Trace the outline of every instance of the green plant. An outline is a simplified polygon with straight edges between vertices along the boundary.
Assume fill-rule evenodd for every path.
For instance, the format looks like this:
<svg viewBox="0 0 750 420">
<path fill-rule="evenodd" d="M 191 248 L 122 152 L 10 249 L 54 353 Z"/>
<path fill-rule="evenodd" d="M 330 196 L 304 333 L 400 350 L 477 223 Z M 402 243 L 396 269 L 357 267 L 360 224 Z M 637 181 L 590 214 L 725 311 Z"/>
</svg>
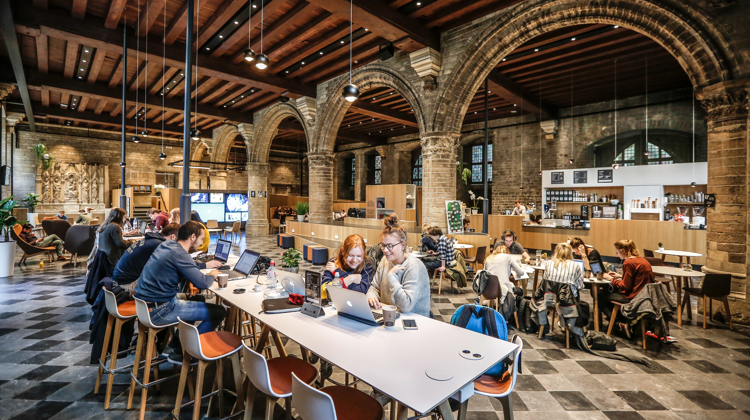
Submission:
<svg viewBox="0 0 750 420">
<path fill-rule="evenodd" d="M 5 242 L 10 241 L 10 231 L 17 223 L 26 223 L 26 221 L 19 222 L 12 212 L 13 208 L 17 206 L 17 201 L 13 200 L 13 195 L 0 201 L 0 232 Z"/>
<path fill-rule="evenodd" d="M 469 191 L 471 201 L 472 199 L 473 204 L 472 209 L 477 209 L 477 211 L 479 207 L 477 205 L 477 200 L 486 200 L 482 197 L 476 197 L 474 193 L 470 190 Z"/>
<path fill-rule="evenodd" d="M 46 145 L 42 144 L 39 144 L 35 147 L 35 151 L 37 160 L 41 160 L 42 165 L 42 169 L 45 171 L 50 169 L 54 163 L 54 159 L 48 152 Z"/>
<path fill-rule="evenodd" d="M 299 264 L 302 258 L 300 251 L 294 248 L 289 248 L 283 252 L 281 260 L 286 267 L 295 267 L 299 266 Z"/>
<path fill-rule="evenodd" d="M 35 211 L 36 206 L 40 203 L 40 196 L 36 194 L 32 193 L 27 193 L 26 197 L 22 200 L 25 204 L 26 203 L 29 208 L 31 213 L 34 213 Z"/>
<path fill-rule="evenodd" d="M 659 242 L 658 245 L 659 248 L 663 248 L 663 243 L 661 242 Z"/>
<path fill-rule="evenodd" d="M 472 174 L 471 170 L 465 167 L 461 173 L 462 182 L 463 181 L 465 185 L 468 185 L 469 181 L 470 177 L 471 179 Z"/>
<path fill-rule="evenodd" d="M 296 209 L 297 215 L 305 215 L 308 213 L 309 209 L 309 204 L 310 203 L 301 201 L 296 203 Z"/>
</svg>

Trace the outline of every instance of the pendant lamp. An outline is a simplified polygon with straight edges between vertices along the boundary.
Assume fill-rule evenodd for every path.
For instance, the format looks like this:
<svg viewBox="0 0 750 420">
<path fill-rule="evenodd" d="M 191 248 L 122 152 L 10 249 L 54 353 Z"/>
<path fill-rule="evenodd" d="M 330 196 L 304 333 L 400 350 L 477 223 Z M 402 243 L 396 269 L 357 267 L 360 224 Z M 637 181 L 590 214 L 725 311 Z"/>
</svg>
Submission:
<svg viewBox="0 0 750 420">
<path fill-rule="evenodd" d="M 264 4 L 263 0 L 262 0 L 261 9 L 261 49 L 260 54 L 255 56 L 255 65 L 257 69 L 263 70 L 267 68 L 270 62 L 267 56 L 263 52 L 263 36 L 264 14 Z M 247 61 L 247 55 L 246 58 Z"/>
<path fill-rule="evenodd" d="M 191 130 L 190 135 L 191 139 L 195 141 L 200 140 L 201 136 L 201 134 L 200 130 L 196 129 L 192 129 L 194 130 Z"/>
<path fill-rule="evenodd" d="M 345 100 L 349 102 L 353 102 L 359 98 L 360 92 L 357 86 L 352 83 L 352 56 L 353 34 L 353 0 L 350 0 L 350 62 L 349 81 L 350 83 L 345 86 L 342 93 Z"/>
<path fill-rule="evenodd" d="M 162 153 L 159 154 L 159 159 L 161 160 L 165 160 L 167 156 L 166 154 L 162 152 Z"/>
<path fill-rule="evenodd" d="M 244 60 L 248 62 L 254 61 L 256 55 L 254 51 L 252 50 L 251 45 L 252 18 L 252 8 L 248 8 L 248 16 L 249 14 L 248 23 L 248 48 L 244 52 Z"/>
</svg>

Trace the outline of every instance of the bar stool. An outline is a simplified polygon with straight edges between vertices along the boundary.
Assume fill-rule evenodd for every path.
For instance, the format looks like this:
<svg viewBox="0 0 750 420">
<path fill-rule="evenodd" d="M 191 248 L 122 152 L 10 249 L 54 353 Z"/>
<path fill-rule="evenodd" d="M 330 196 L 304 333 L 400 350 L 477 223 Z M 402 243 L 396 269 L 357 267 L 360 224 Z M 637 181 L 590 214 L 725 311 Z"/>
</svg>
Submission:
<svg viewBox="0 0 750 420">
<path fill-rule="evenodd" d="M 302 381 L 292 372 L 292 391 L 293 399 L 292 404 L 301 419 L 308 420 L 382 420 L 384 416 L 384 409 L 376 399 L 354 388 L 343 386 L 331 386 L 317 390 Z"/>
<path fill-rule="evenodd" d="M 211 401 L 214 395 L 218 396 L 220 418 L 224 418 L 223 395 L 225 391 L 236 396 L 237 400 L 231 414 L 241 411 L 244 406 L 241 396 L 242 384 L 241 366 L 238 352 L 243 346 L 241 336 L 225 331 L 213 331 L 200 334 L 195 326 L 188 324 L 178 318 L 180 336 L 183 349 L 183 361 L 175 406 L 173 413 L 174 417 L 178 418 L 182 407 L 193 404 L 193 420 L 198 420 L 200 416 L 200 409 L 202 398 L 211 397 L 208 409 L 210 415 L 212 405 Z M 185 404 L 181 404 L 190 368 L 190 362 L 194 356 L 198 360 L 197 375 L 195 387 L 195 399 Z M 204 396 L 201 396 L 205 371 L 206 368 L 211 361 L 216 361 L 216 390 Z M 237 393 L 235 394 L 225 390 L 223 386 L 223 359 L 231 357 L 234 380 Z"/>
<path fill-rule="evenodd" d="M 99 367 L 95 385 L 94 394 L 98 394 L 99 387 L 101 383 L 102 375 L 106 371 L 108 378 L 104 405 L 104 409 L 107 410 L 110 402 L 113 382 L 115 374 L 125 371 L 132 366 L 126 366 L 116 370 L 117 357 L 118 353 L 121 330 L 124 323 L 136 317 L 136 313 L 135 302 L 131 301 L 118 305 L 114 293 L 103 288 L 105 303 L 108 313 L 108 318 L 102 352 L 99 361 Z M 112 336 L 114 326 L 114 336 L 112 340 L 112 357 L 110 357 L 110 364 L 108 369 L 106 366 L 106 361 L 109 348 L 110 339 Z"/>
<path fill-rule="evenodd" d="M 280 398 L 285 398 L 286 418 L 291 420 L 292 374 L 296 375 L 303 383 L 312 384 L 317 377 L 317 369 L 307 362 L 297 358 L 288 356 L 275 358 L 268 360 L 243 344 L 243 354 L 245 371 L 249 380 L 247 391 L 245 407 L 245 420 L 250 420 L 253 410 L 255 391 L 259 390 L 266 395 L 266 419 L 272 419 L 275 402 Z"/>
<path fill-rule="evenodd" d="M 139 324 L 139 332 L 133 368 L 131 375 L 131 382 L 128 400 L 127 409 L 131 409 L 135 390 L 136 382 L 141 388 L 141 396 L 140 419 L 143 420 L 145 415 L 145 409 L 147 400 L 148 388 L 176 376 L 176 375 L 161 379 L 158 376 L 158 365 L 167 361 L 165 360 L 153 363 L 153 359 L 157 356 L 155 353 L 155 338 L 158 333 L 169 327 L 170 340 L 172 336 L 171 327 L 177 325 L 177 322 L 165 325 L 156 325 L 151 321 L 150 314 L 150 310 L 147 303 L 141 299 L 135 298 L 135 306 Z M 140 359 L 143 348 L 143 341 L 147 339 L 144 363 L 143 382 L 138 381 L 137 377 L 140 364 Z M 154 366 L 154 381 L 149 381 L 150 371 L 152 366 Z"/>
</svg>

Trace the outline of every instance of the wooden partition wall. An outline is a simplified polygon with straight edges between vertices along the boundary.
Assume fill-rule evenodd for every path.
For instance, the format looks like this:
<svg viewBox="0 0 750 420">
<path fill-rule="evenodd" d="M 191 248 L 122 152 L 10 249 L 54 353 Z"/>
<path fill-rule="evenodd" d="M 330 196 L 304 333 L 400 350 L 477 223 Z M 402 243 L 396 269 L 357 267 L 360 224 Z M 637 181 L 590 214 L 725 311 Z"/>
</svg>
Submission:
<svg viewBox="0 0 750 420">
<path fill-rule="evenodd" d="M 295 208 L 298 202 L 309 202 L 309 197 L 273 194 L 269 195 L 268 204 L 269 207 L 268 216 L 269 221 L 272 218 L 275 208 L 280 207 L 288 207 Z M 347 211 L 350 207 L 365 208 L 365 203 L 363 202 L 344 200 L 334 200 L 333 205 L 333 212 L 342 211 Z"/>
</svg>

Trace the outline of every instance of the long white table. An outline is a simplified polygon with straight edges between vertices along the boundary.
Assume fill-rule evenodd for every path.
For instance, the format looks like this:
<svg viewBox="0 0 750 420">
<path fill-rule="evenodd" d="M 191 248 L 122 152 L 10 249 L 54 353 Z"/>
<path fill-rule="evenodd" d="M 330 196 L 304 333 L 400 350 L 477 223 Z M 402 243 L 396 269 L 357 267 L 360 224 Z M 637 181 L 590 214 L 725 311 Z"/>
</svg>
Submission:
<svg viewBox="0 0 750 420">
<path fill-rule="evenodd" d="M 216 282 L 210 290 L 227 302 L 259 320 L 271 329 L 283 334 L 303 347 L 313 352 L 418 413 L 426 413 L 439 406 L 445 419 L 452 419 L 453 415 L 448 408 L 447 399 L 460 391 L 460 399 L 464 403 L 461 411 L 465 416 L 467 398 L 473 393 L 473 380 L 494 365 L 504 359 L 517 348 L 515 344 L 456 327 L 449 324 L 417 315 L 402 315 L 400 319 L 415 319 L 419 330 L 404 330 L 400 322 L 392 328 L 373 327 L 337 315 L 336 310 L 325 308 L 325 316 L 315 319 L 297 312 L 277 314 L 261 313 L 263 293 L 252 291 L 258 276 L 252 276 L 248 280 L 231 281 L 226 289 L 219 289 Z M 440 381 L 430 379 L 425 372 L 431 369 L 440 369 L 453 376 L 450 380 Z M 483 355 L 482 360 L 468 360 L 459 355 L 463 349 Z M 233 289 L 242 287 L 248 291 L 242 294 L 234 294 Z"/>
</svg>

